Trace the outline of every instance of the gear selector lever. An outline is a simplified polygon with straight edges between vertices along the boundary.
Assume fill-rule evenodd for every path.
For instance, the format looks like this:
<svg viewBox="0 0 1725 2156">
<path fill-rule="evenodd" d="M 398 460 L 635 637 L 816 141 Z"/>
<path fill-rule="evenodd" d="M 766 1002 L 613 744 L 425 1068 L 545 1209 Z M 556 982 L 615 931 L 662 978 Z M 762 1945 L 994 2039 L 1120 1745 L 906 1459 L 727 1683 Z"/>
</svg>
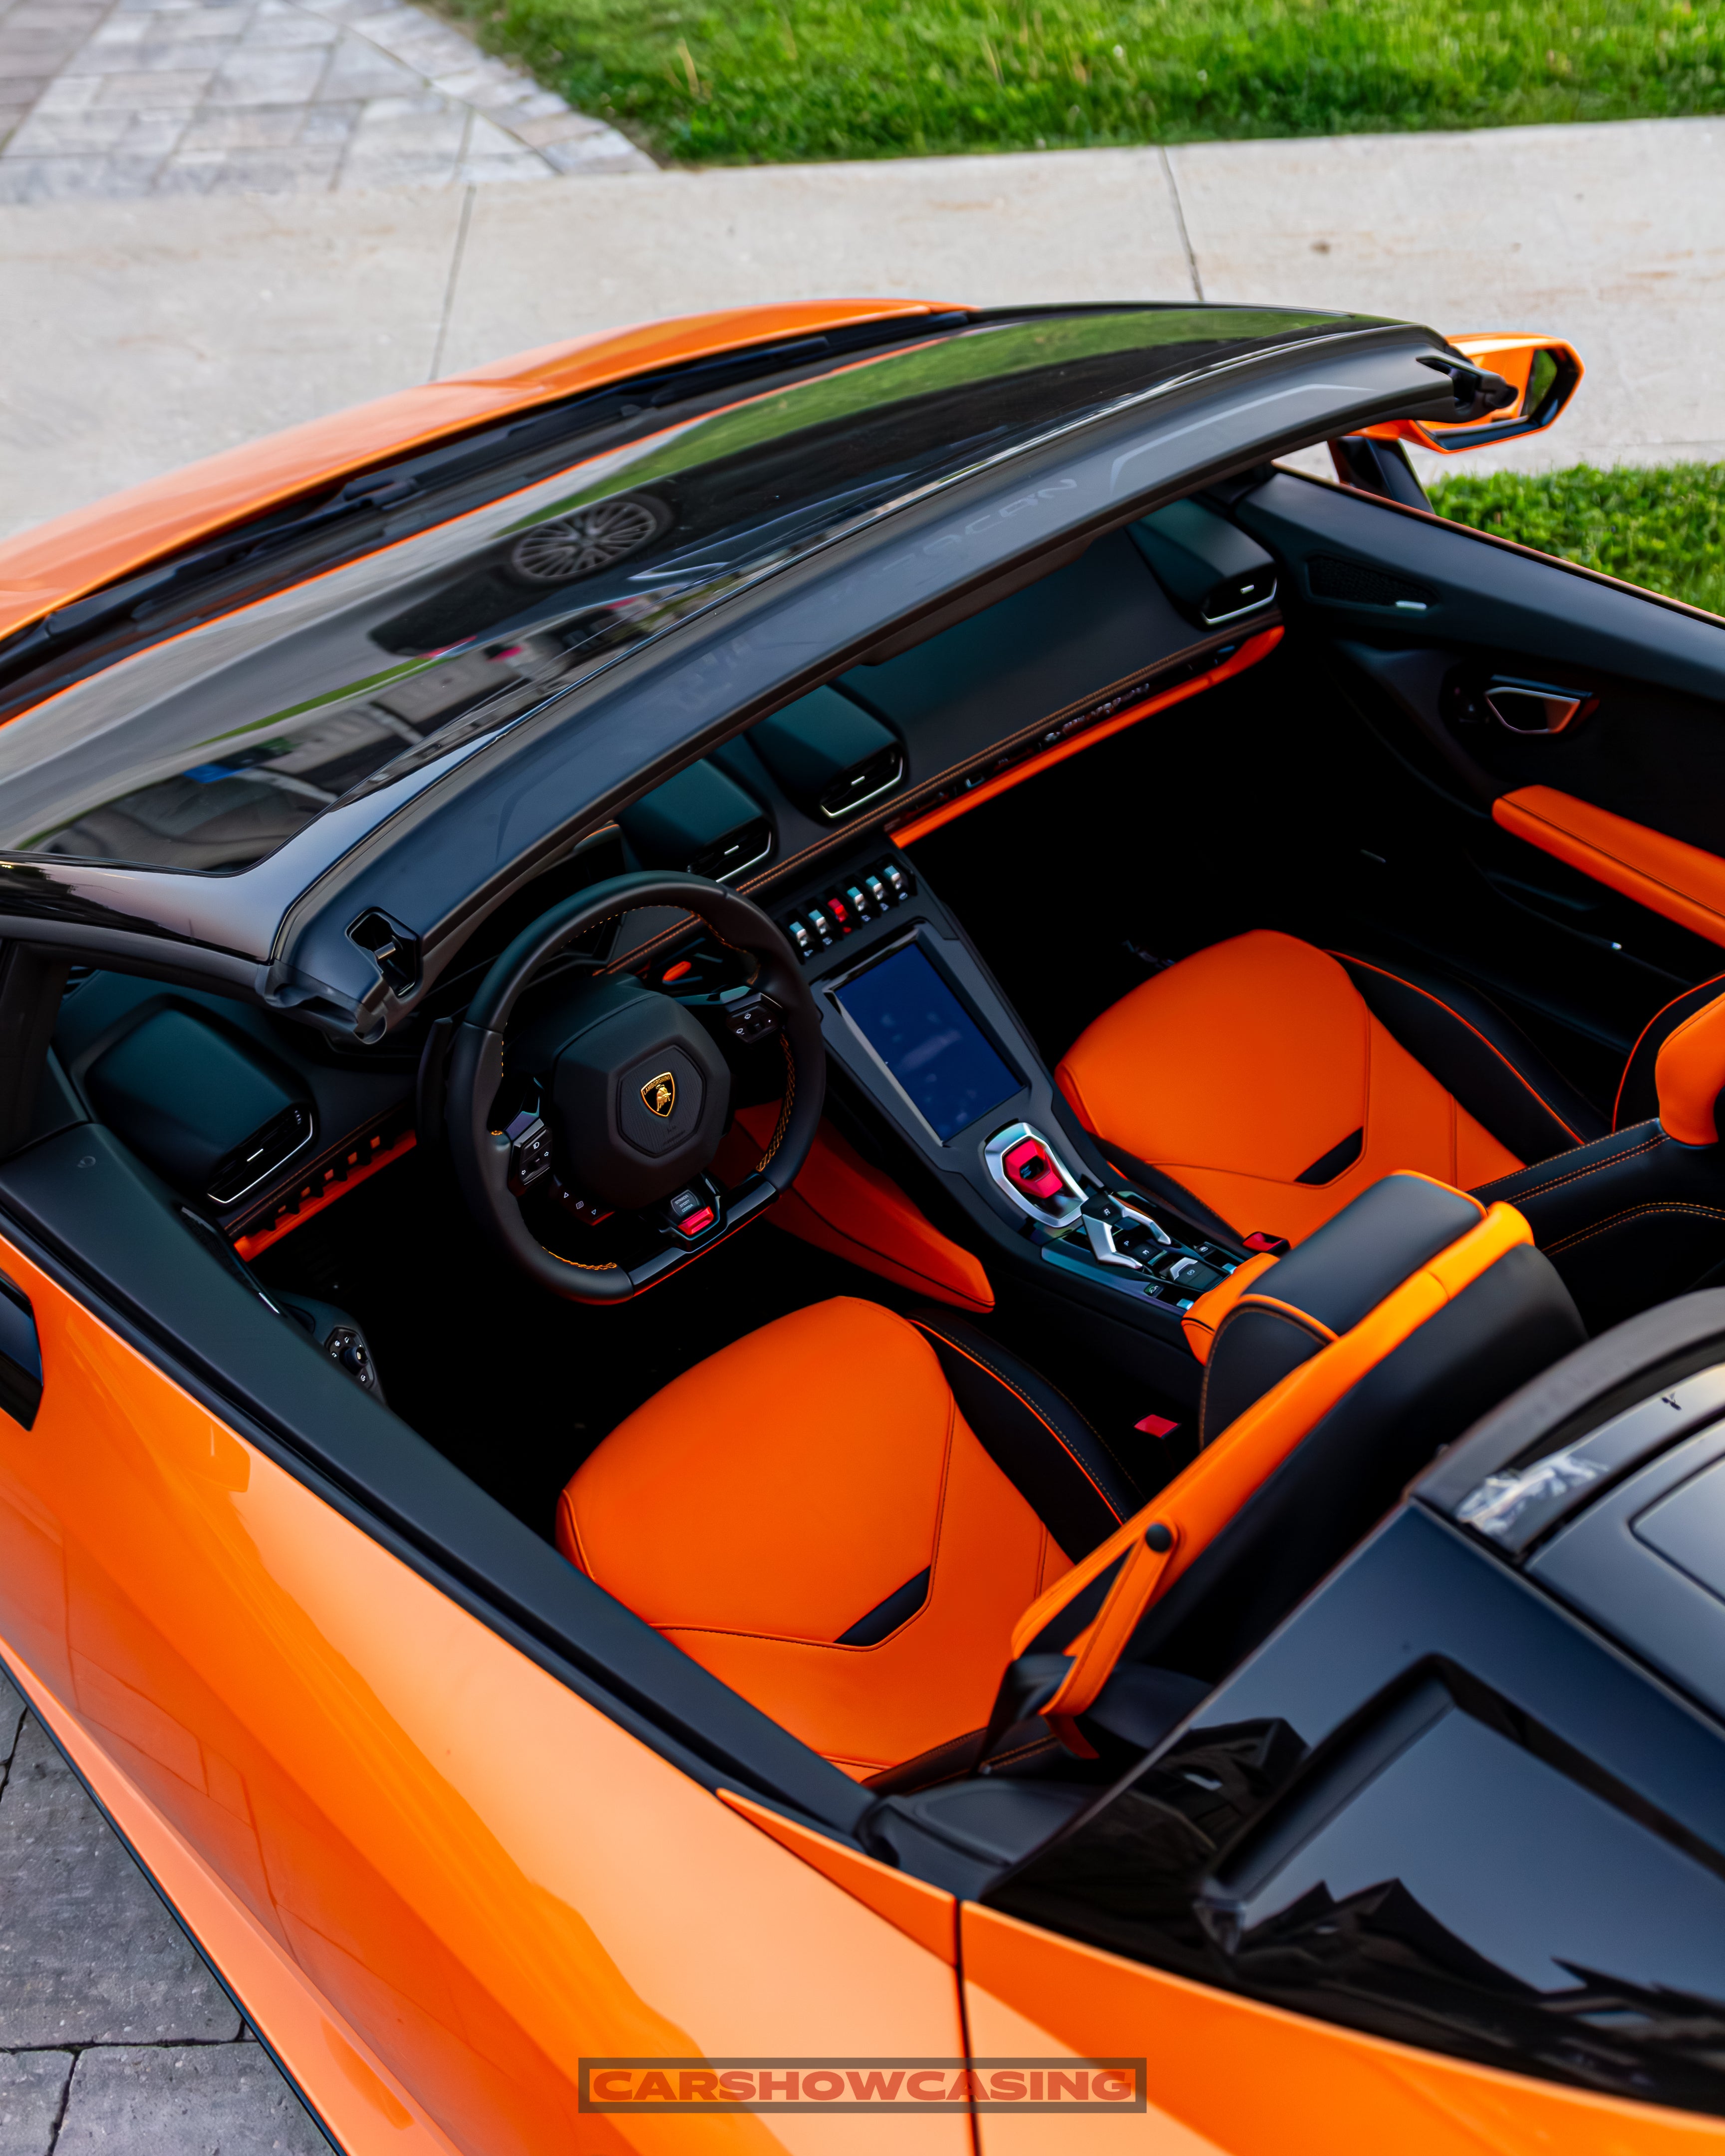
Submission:
<svg viewBox="0 0 1725 2156">
<path fill-rule="evenodd" d="M 1088 1197 L 1081 1213 L 1091 1254 L 1099 1263 L 1137 1270 L 1144 1270 L 1148 1258 L 1173 1245 L 1172 1239 L 1151 1215 L 1124 1195 L 1117 1197 L 1100 1191 Z"/>
</svg>

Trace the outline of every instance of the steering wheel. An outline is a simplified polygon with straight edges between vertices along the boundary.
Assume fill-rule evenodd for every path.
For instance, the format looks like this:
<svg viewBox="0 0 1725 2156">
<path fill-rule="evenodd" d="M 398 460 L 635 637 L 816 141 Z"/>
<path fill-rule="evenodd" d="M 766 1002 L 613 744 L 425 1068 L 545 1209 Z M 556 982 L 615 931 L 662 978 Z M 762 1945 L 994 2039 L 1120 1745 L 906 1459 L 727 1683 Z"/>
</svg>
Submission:
<svg viewBox="0 0 1725 2156">
<path fill-rule="evenodd" d="M 624 1301 L 714 1247 L 791 1185 L 809 1156 L 820 1119 L 826 1070 L 819 1013 L 786 938 L 764 911 L 735 891 L 696 875 L 643 872 L 614 878 L 554 906 L 516 938 L 488 972 L 450 1045 L 445 1113 L 453 1166 L 467 1204 L 495 1242 L 539 1284 L 578 1302 Z M 706 1176 L 727 1124 L 732 1074 L 723 1048 L 685 1004 L 625 972 L 539 986 L 513 1034 L 510 1021 L 524 992 L 550 959 L 596 927 L 630 910 L 671 906 L 698 916 L 721 942 L 754 961 L 752 984 L 715 1004 L 716 1030 L 745 1048 L 778 1036 L 786 1065 L 783 1105 L 774 1134 L 755 1171 L 729 1192 Z M 599 1218 L 605 1210 L 645 1217 L 659 1246 L 643 1262 L 587 1265 L 549 1250 L 527 1225 L 520 1201 L 557 1173 Z M 539 1099 L 498 1132 L 490 1119 L 506 1073 Z"/>
</svg>

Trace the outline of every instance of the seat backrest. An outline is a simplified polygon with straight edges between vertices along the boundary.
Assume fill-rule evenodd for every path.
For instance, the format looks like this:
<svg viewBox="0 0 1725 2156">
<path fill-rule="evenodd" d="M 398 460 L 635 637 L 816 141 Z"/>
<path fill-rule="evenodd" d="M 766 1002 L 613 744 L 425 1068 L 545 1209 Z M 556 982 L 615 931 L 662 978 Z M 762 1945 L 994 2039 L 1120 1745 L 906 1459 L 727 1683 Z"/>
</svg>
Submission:
<svg viewBox="0 0 1725 2156">
<path fill-rule="evenodd" d="M 1076 1724 L 1122 1657 L 1214 1679 L 1249 1650 L 1362 1537 L 1443 1444 L 1586 1337 L 1568 1293 L 1512 1208 L 1481 1203 L 1424 1177 L 1404 1173 L 1373 1185 L 1294 1252 L 1228 1291 L 1209 1348 L 1197 1460 L 1028 1609 L 1014 1633 L 1014 1664 L 996 1718 L 1040 1712 L 1074 1751 L 1091 1750 Z"/>
</svg>

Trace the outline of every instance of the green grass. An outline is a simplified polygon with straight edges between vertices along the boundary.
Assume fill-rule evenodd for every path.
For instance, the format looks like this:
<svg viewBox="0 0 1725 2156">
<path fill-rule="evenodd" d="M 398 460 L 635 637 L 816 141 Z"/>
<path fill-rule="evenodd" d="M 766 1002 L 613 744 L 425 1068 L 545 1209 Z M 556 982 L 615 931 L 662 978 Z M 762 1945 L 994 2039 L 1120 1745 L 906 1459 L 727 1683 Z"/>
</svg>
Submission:
<svg viewBox="0 0 1725 2156">
<path fill-rule="evenodd" d="M 662 158 L 696 162 L 775 162 L 1442 128 L 1714 112 L 1725 109 L 1725 0 L 1040 0 L 1040 5 L 971 0 L 444 0 L 448 8 L 581 107 L 616 121 Z M 1440 219 L 1489 213 L 1490 205 L 1433 205 Z"/>
<path fill-rule="evenodd" d="M 1721 613 L 1725 613 L 1725 465 L 1692 463 L 1603 470 L 1585 465 L 1539 475 L 1456 474 L 1429 489 L 1435 508 L 1445 516 Z"/>
</svg>

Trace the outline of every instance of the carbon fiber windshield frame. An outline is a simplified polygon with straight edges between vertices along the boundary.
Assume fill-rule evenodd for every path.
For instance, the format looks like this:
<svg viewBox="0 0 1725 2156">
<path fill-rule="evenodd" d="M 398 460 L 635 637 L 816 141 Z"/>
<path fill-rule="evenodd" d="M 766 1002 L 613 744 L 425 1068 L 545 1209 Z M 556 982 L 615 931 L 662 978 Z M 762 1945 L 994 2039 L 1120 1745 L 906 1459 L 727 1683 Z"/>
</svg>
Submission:
<svg viewBox="0 0 1725 2156">
<path fill-rule="evenodd" d="M 1447 347 L 1429 331 L 1408 324 L 1255 310 L 1117 308 L 995 317 L 726 404 L 603 454 L 572 490 L 563 474 L 151 648 L 1 727 L 0 803 L 9 823 L 32 816 L 20 729 L 40 724 L 50 763 L 79 757 L 86 788 L 102 726 L 79 727 L 79 699 L 122 730 L 158 706 L 202 707 L 153 768 L 177 788 L 247 776 L 269 750 L 295 784 L 304 753 L 283 721 L 353 697 L 355 657 L 333 643 L 360 620 L 373 675 L 357 685 L 383 712 L 390 754 L 341 792 L 318 785 L 315 811 L 255 860 L 220 874 L 25 844 L 0 831 L 0 932 L 74 945 L 118 964 L 180 972 L 373 1039 L 402 1021 L 485 914 L 624 802 L 709 747 L 847 665 L 886 632 L 997 579 L 1016 562 L 1085 541 L 1225 471 L 1387 416 L 1430 412 L 1449 388 L 1418 360 Z M 473 585 L 480 552 L 619 492 L 686 510 L 694 537 L 641 548 L 631 594 L 600 576 L 577 606 L 506 592 L 501 620 Z M 417 988 L 398 998 L 344 929 L 363 907 L 378 907 L 419 937 L 423 965 Z M 417 727 L 403 686 L 435 704 L 436 674 L 510 660 L 506 699 L 456 681 L 453 722 Z M 713 541 L 711 504 L 742 498 L 749 513 Z M 221 719 L 251 760 L 208 752 Z M 922 368 L 906 394 L 887 394 L 892 366 Z M 760 418 L 813 391 L 827 408 Z M 189 745 L 207 763 L 182 781 Z M 679 448 L 705 430 L 705 454 Z M 801 521 L 793 488 L 807 465 Z"/>
</svg>

